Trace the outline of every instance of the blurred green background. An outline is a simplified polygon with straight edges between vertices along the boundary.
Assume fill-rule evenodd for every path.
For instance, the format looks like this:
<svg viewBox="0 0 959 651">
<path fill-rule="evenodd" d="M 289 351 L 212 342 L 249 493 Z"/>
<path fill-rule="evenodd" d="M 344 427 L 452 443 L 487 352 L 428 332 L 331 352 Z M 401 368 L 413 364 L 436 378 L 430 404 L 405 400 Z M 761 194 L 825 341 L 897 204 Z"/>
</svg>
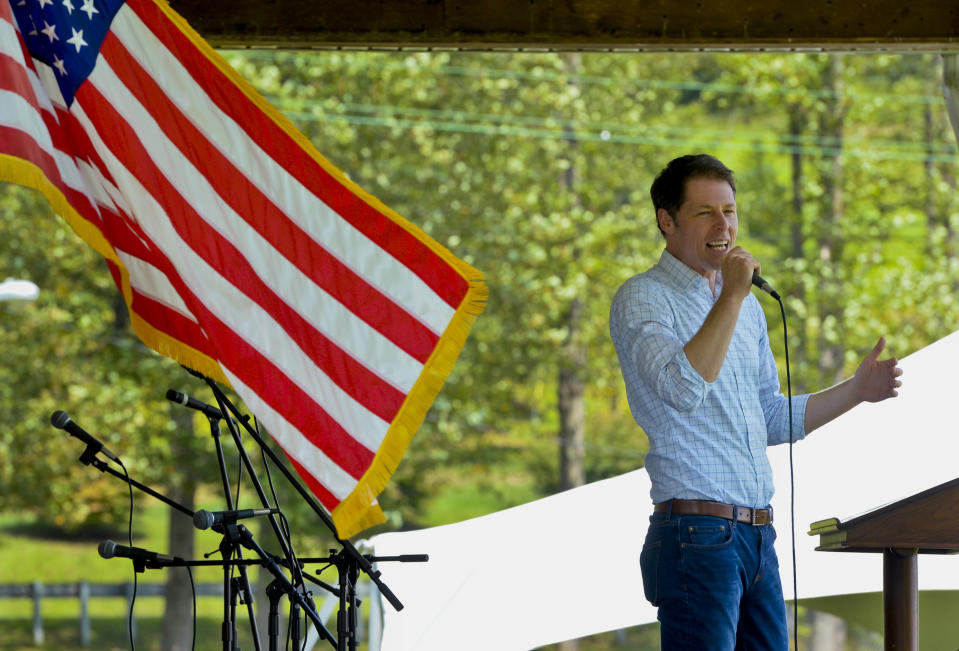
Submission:
<svg viewBox="0 0 959 651">
<path fill-rule="evenodd" d="M 336 165 L 361 186 L 485 273 L 491 296 L 456 366 L 381 500 L 389 522 L 369 532 L 433 526 L 485 514 L 642 466 L 648 442 L 629 414 L 606 323 L 611 295 L 626 278 L 651 266 L 663 248 L 647 193 L 654 174 L 676 155 L 707 150 L 737 173 L 741 242 L 764 263 L 764 274 L 786 298 L 794 393 L 822 388 L 849 374 L 880 333 L 900 358 L 955 330 L 959 313 L 959 262 L 956 140 L 948 121 L 941 88 L 941 60 L 935 54 L 570 54 L 302 52 L 246 51 L 222 53 Z M 212 401 L 205 388 L 171 361 L 146 349 L 132 334 L 124 305 L 102 260 L 82 243 L 36 193 L 0 183 L 0 276 L 29 279 L 41 287 L 37 301 L 0 303 L 0 500 L 0 584 L 130 581 L 129 563 L 97 557 L 97 542 L 110 537 L 125 545 L 129 499 L 123 484 L 77 462 L 79 443 L 48 425 L 51 411 L 63 409 L 125 459 L 133 477 L 196 508 L 223 509 L 208 424 L 163 399 L 169 387 Z M 162 552 L 192 544 L 197 555 L 216 548 L 214 534 L 185 535 L 181 516 L 137 494 L 133 544 Z M 877 634 L 803 607 L 800 630 L 805 648 L 815 648 L 817 631 L 830 630 L 832 648 L 879 649 Z M 281 482 L 277 486 L 301 555 L 325 554 L 330 542 L 321 525 Z M 44 599 L 45 648 L 72 649 L 79 642 L 76 600 Z M 106 598 L 91 603 L 96 648 L 125 648 L 125 602 Z M 0 649 L 32 649 L 30 601 L 5 599 L 0 604 Z M 658 648 L 655 625 L 583 640 L 581 649 Z M 162 599 L 137 601 L 138 648 L 160 648 Z M 201 599 L 199 648 L 218 648 L 222 604 Z M 785 374 L 779 309 L 764 301 L 774 351 Z M 165 581 L 165 575 L 149 570 L 140 581 Z M 219 573 L 203 571 L 197 580 L 219 582 Z M 240 506 L 255 502 L 247 485 Z"/>
</svg>

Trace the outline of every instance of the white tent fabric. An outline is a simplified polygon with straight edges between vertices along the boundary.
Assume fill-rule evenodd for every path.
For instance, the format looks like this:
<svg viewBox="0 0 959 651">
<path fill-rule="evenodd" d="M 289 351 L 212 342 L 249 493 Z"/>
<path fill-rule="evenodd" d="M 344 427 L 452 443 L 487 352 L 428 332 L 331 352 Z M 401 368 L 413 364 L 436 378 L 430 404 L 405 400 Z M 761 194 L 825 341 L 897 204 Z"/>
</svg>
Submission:
<svg viewBox="0 0 959 651">
<path fill-rule="evenodd" d="M 383 651 L 476 650 L 525 650 L 562 640 L 654 621 L 656 612 L 643 598 L 638 558 L 651 510 L 648 475 L 642 469 L 504 511 L 460 523 L 418 531 L 384 534 L 371 539 L 377 555 L 427 553 L 431 560 L 424 564 L 383 564 L 383 579 L 406 607 L 398 613 L 384 603 Z M 959 384 L 951 380 L 959 363 L 959 333 L 955 333 L 902 360 L 904 385 L 899 398 L 874 405 L 861 405 L 793 447 L 796 482 L 796 530 L 799 598 L 882 591 L 881 554 L 814 552 L 818 539 L 805 535 L 811 522 L 835 516 L 844 519 L 959 477 L 958 421 L 952 416 L 953 403 L 959 402 Z M 787 599 L 791 599 L 790 490 L 788 445 L 769 449 L 777 484 L 774 505 L 782 579 Z M 959 557 L 930 555 L 919 558 L 919 587 L 923 590 L 959 588 Z"/>
</svg>

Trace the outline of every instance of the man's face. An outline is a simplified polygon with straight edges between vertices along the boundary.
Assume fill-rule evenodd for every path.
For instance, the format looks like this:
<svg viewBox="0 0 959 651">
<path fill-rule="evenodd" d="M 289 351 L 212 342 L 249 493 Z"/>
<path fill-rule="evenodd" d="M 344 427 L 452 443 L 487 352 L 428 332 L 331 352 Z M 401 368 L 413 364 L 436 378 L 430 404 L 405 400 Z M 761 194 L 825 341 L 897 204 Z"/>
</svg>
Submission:
<svg viewBox="0 0 959 651">
<path fill-rule="evenodd" d="M 686 180 L 684 202 L 677 210 L 676 221 L 663 209 L 658 210 L 657 217 L 666 237 L 666 250 L 698 273 L 708 278 L 720 270 L 726 253 L 734 246 L 738 228 L 735 195 L 729 183 L 720 179 L 697 177 Z"/>
</svg>

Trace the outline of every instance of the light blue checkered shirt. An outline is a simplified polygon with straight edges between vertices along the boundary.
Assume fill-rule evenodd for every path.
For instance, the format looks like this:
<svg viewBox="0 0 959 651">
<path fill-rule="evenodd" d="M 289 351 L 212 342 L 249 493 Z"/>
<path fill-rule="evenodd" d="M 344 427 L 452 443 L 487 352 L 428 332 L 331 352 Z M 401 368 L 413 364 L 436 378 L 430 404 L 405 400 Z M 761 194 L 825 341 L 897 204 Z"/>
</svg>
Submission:
<svg viewBox="0 0 959 651">
<path fill-rule="evenodd" d="M 750 294 L 743 303 L 727 356 L 716 382 L 708 383 L 690 364 L 682 348 L 700 328 L 719 295 L 722 278 L 717 278 L 715 297 L 705 279 L 665 250 L 656 266 L 624 282 L 613 299 L 610 316 L 610 333 L 617 352 L 632 413 L 651 441 L 645 464 L 651 479 L 653 503 L 673 498 L 710 500 L 758 508 L 769 504 L 775 488 L 765 447 L 789 441 L 787 399 L 780 392 L 777 368 L 769 346 L 766 320 L 756 297 Z M 807 395 L 793 397 L 793 427 L 796 441 L 802 438 Z"/>
</svg>

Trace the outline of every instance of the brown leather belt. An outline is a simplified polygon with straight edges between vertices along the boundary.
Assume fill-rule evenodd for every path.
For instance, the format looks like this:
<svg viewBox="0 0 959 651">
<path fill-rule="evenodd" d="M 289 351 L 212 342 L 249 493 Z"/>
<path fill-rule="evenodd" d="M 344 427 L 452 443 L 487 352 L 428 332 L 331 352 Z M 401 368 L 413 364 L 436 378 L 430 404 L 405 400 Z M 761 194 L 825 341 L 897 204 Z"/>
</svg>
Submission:
<svg viewBox="0 0 959 651">
<path fill-rule="evenodd" d="M 771 524 L 773 520 L 772 508 L 755 508 L 731 505 L 712 501 L 674 499 L 669 501 L 654 504 L 654 512 L 663 513 L 669 511 L 669 505 L 672 504 L 671 513 L 679 515 L 704 515 L 722 518 L 733 521 L 735 512 L 735 521 L 753 525 L 764 525 Z"/>
</svg>

